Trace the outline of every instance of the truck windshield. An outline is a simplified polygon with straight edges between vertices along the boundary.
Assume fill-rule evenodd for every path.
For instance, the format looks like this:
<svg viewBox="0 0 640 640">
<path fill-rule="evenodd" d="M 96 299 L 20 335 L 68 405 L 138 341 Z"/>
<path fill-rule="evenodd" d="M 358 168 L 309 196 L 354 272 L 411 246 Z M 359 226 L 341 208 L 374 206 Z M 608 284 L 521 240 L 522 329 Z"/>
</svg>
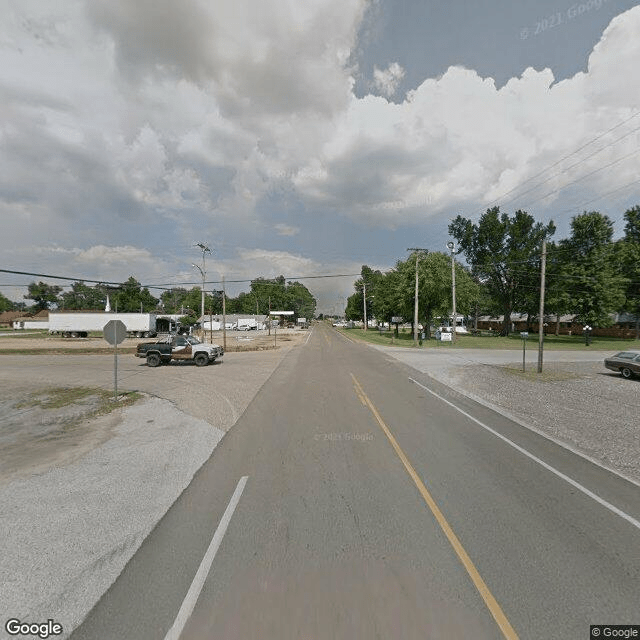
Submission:
<svg viewBox="0 0 640 640">
<path fill-rule="evenodd" d="M 201 342 L 197 337 L 193 336 L 189 336 L 187 339 L 188 342 L 193 345 L 197 344 L 201 344 Z"/>
</svg>

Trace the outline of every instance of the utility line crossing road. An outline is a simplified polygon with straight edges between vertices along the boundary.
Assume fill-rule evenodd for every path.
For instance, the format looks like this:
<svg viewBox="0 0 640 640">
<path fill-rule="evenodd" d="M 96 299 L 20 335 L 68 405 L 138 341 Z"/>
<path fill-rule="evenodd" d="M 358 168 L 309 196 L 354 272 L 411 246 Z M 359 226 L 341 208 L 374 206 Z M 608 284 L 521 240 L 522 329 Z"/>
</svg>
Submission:
<svg viewBox="0 0 640 640">
<path fill-rule="evenodd" d="M 324 639 L 589 638 L 589 624 L 640 624 L 640 489 L 483 406 L 461 396 L 421 374 L 320 324 L 305 344 L 291 351 L 102 599 L 72 636 L 76 640 L 134 639 Z"/>
</svg>

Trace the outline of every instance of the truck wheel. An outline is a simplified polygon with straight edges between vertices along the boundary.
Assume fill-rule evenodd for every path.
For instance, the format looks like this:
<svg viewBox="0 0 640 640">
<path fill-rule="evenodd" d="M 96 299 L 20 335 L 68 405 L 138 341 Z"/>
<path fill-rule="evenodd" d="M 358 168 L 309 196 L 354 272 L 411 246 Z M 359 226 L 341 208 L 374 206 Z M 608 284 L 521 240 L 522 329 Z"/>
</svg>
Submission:
<svg viewBox="0 0 640 640">
<path fill-rule="evenodd" d="M 632 376 L 633 375 L 631 370 L 629 368 L 625 367 L 621 369 L 621 373 L 624 378 L 626 379 L 630 379 Z"/>
<path fill-rule="evenodd" d="M 161 364 L 161 360 L 159 354 L 153 353 L 147 355 L 147 365 L 151 367 L 156 367 L 160 365 Z"/>
<path fill-rule="evenodd" d="M 199 366 L 205 366 L 209 363 L 209 359 L 207 355 L 203 353 L 200 353 L 195 356 L 194 360 L 196 365 Z"/>
<path fill-rule="evenodd" d="M 150 337 L 150 333 L 149 331 L 145 331 L 144 333 L 143 331 L 143 336 L 144 338 L 148 338 Z"/>
</svg>

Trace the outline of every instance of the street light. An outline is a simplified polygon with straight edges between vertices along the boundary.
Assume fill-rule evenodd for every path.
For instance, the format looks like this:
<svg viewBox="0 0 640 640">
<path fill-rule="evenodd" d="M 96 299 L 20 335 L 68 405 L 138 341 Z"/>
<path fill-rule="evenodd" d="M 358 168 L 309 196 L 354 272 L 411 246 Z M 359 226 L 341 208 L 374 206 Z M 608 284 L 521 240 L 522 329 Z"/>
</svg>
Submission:
<svg viewBox="0 0 640 640">
<path fill-rule="evenodd" d="M 206 274 L 205 255 L 206 253 L 211 251 L 209 247 L 202 243 L 194 243 L 194 245 L 200 248 L 202 252 L 202 268 L 201 268 L 194 264 L 192 266 L 196 267 L 200 270 L 202 277 L 201 306 L 201 317 L 204 318 L 205 287 Z"/>
<path fill-rule="evenodd" d="M 451 253 L 452 275 L 452 292 L 453 310 L 452 337 L 452 341 L 456 341 L 456 327 L 457 323 L 456 310 L 456 303 L 455 280 L 455 263 L 454 259 L 455 249 L 455 244 L 453 241 L 449 241 L 446 246 L 450 249 Z"/>
</svg>

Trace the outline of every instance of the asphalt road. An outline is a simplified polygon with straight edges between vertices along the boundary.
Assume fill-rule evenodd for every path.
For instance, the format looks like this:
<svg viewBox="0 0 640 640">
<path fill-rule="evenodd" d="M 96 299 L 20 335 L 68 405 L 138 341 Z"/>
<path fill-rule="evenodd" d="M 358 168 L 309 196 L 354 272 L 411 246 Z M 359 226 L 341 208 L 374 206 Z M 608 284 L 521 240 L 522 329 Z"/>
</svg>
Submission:
<svg viewBox="0 0 640 640">
<path fill-rule="evenodd" d="M 290 352 L 114 583 L 72 637 L 76 640 L 135 639 L 340 638 L 589 638 L 589 624 L 640 624 L 640 493 L 637 487 L 365 345 L 353 343 L 322 324 L 315 328 L 308 343 Z M 177 618 L 187 620 L 182 633 L 166 636 Z M 228 525 L 223 537 L 211 541 L 221 522 Z M 202 578 L 200 591 L 189 591 L 197 574 Z"/>
</svg>

